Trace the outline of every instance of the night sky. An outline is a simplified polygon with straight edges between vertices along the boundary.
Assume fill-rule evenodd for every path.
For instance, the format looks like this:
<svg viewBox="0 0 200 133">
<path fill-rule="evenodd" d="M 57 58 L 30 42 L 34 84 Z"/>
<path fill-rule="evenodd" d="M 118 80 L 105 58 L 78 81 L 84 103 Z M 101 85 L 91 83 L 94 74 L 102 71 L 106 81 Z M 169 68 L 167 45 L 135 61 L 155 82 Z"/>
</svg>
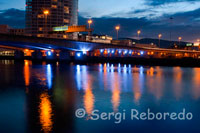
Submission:
<svg viewBox="0 0 200 133">
<path fill-rule="evenodd" d="M 191 41 L 195 42 L 200 36 L 200 0 L 79 0 L 79 24 L 85 24 L 88 18 L 92 18 L 94 21 L 93 27 L 96 33 L 101 34 L 106 34 L 110 35 L 115 36 L 114 27 L 119 24 L 121 27 L 120 33 L 120 37 L 129 37 L 133 38 L 136 37 L 136 32 L 139 28 L 142 32 L 141 36 L 145 38 L 156 38 L 159 33 L 163 33 L 163 39 L 169 39 L 169 33 L 170 29 L 172 30 L 173 40 L 177 40 L 178 36 L 182 36 L 184 41 Z M 14 27 L 19 28 L 24 27 L 24 20 L 25 0 L 0 0 L 0 24 L 8 24 Z M 171 24 L 170 17 L 174 18 Z"/>
</svg>

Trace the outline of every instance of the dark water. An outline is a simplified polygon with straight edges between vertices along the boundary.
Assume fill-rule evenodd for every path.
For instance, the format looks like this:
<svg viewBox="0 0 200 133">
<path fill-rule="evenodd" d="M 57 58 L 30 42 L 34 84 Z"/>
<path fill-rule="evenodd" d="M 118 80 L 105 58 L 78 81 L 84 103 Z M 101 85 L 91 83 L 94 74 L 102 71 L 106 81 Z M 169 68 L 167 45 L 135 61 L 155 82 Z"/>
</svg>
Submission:
<svg viewBox="0 0 200 133">
<path fill-rule="evenodd" d="M 12 61 L 2 60 L 0 64 L 0 133 L 12 132 L 16 133 L 31 132 L 35 133 L 40 132 L 58 132 L 93 133 L 97 132 L 101 133 L 108 132 L 166 132 L 175 132 L 179 133 L 184 132 L 200 132 L 200 68 L 163 67 L 132 66 L 128 64 L 104 64 L 88 65 L 66 64 L 58 64 L 60 63 L 50 64 L 45 63 L 39 64 L 35 64 L 29 61 L 19 63 Z M 186 113 L 190 111 L 193 115 L 192 120 L 172 120 L 168 118 L 165 120 L 141 120 L 131 119 L 131 109 L 135 109 L 141 112 L 147 112 L 148 109 L 155 113 L 161 112 L 178 113 L 185 109 Z M 117 118 L 111 115 L 110 119 L 105 117 L 98 120 L 93 120 L 94 115 L 91 111 L 98 110 L 98 114 L 104 113 L 120 112 L 125 114 L 126 118 L 117 124 Z M 75 114 L 78 109 L 84 109 L 86 114 L 85 118 L 77 118 Z"/>
</svg>

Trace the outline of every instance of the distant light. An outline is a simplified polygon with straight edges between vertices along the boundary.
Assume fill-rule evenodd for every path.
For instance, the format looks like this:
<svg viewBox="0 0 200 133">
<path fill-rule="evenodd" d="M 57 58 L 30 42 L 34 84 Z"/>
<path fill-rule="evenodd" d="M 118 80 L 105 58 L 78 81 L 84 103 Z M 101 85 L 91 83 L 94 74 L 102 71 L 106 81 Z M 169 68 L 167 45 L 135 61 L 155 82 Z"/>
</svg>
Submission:
<svg viewBox="0 0 200 133">
<path fill-rule="evenodd" d="M 112 54 L 115 53 L 114 49 L 113 51 L 112 49 Z"/>
<path fill-rule="evenodd" d="M 110 50 L 108 50 L 108 55 L 110 52 Z"/>
<path fill-rule="evenodd" d="M 127 54 L 128 51 L 126 50 L 125 49 L 124 54 Z"/>
<path fill-rule="evenodd" d="M 141 51 L 140 54 L 143 55 L 144 53 L 144 51 Z"/>
<path fill-rule="evenodd" d="M 25 49 L 25 52 L 28 52 L 29 50 L 30 49 Z"/>
<path fill-rule="evenodd" d="M 129 54 L 132 54 L 132 51 L 129 51 Z"/>
<path fill-rule="evenodd" d="M 52 52 L 50 51 L 47 52 L 49 57 L 50 55 L 51 57 Z"/>
<path fill-rule="evenodd" d="M 80 57 L 82 55 L 79 53 L 77 53 L 77 57 Z"/>
<path fill-rule="evenodd" d="M 102 49 L 99 51 L 102 53 L 105 51 Z"/>
<path fill-rule="evenodd" d="M 121 50 L 119 50 L 119 54 L 121 54 Z"/>
</svg>

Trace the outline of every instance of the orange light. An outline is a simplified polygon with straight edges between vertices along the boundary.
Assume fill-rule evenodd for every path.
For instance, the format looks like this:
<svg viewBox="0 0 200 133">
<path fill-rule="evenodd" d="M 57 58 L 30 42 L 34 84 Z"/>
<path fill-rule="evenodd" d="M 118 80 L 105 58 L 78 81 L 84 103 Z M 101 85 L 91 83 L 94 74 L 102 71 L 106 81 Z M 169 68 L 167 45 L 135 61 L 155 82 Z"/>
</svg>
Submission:
<svg viewBox="0 0 200 133">
<path fill-rule="evenodd" d="M 54 52 L 53 48 L 51 51 L 52 52 Z"/>
<path fill-rule="evenodd" d="M 159 39 L 162 37 L 162 34 L 160 34 L 158 35 Z"/>
<path fill-rule="evenodd" d="M 180 42 L 182 39 L 182 37 L 177 38 L 179 39 Z"/>
<path fill-rule="evenodd" d="M 25 48 L 25 52 L 28 52 L 30 50 L 26 49 Z"/>
<path fill-rule="evenodd" d="M 88 24 L 92 24 L 93 22 L 90 18 L 88 21 Z"/>
<path fill-rule="evenodd" d="M 138 30 L 137 33 L 138 35 L 141 34 L 141 30 Z"/>
<path fill-rule="evenodd" d="M 45 10 L 42 12 L 46 15 L 50 14 L 49 13 L 49 10 Z"/>
<path fill-rule="evenodd" d="M 115 29 L 118 30 L 120 29 L 120 26 L 116 26 Z"/>
</svg>

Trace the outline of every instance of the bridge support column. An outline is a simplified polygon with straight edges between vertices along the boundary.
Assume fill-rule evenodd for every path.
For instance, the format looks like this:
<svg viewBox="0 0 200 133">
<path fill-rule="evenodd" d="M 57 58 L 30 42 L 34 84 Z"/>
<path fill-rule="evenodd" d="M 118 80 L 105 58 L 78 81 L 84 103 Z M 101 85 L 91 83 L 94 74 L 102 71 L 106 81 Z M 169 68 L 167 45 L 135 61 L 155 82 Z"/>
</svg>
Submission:
<svg viewBox="0 0 200 133">
<path fill-rule="evenodd" d="M 44 57 L 42 57 L 42 52 L 39 50 L 35 51 L 32 53 L 32 59 L 33 59 L 36 60 L 34 59 L 40 60 Z"/>
<path fill-rule="evenodd" d="M 70 51 L 61 50 L 59 54 L 59 60 L 70 60 Z"/>
<path fill-rule="evenodd" d="M 22 51 L 17 51 L 19 50 L 15 51 L 14 56 L 15 59 L 24 59 L 24 52 Z"/>
</svg>

